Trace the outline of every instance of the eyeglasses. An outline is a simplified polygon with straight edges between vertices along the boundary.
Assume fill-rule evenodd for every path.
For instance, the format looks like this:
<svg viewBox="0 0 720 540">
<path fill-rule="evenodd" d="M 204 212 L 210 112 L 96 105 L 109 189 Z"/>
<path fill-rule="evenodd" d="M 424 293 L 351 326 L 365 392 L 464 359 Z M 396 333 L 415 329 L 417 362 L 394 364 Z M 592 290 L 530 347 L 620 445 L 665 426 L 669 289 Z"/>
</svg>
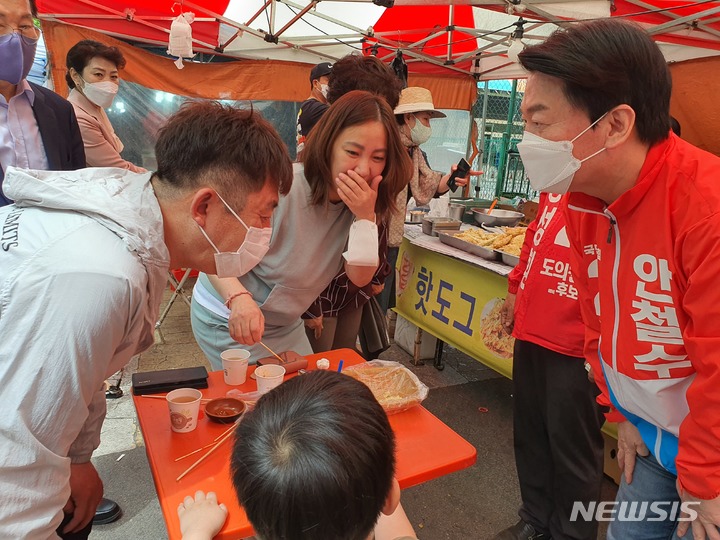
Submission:
<svg viewBox="0 0 720 540">
<path fill-rule="evenodd" d="M 41 30 L 34 25 L 28 24 L 22 25 L 16 28 L 6 24 L 0 24 L 0 38 L 10 36 L 14 33 L 16 33 L 26 40 L 37 41 L 41 34 Z"/>
</svg>

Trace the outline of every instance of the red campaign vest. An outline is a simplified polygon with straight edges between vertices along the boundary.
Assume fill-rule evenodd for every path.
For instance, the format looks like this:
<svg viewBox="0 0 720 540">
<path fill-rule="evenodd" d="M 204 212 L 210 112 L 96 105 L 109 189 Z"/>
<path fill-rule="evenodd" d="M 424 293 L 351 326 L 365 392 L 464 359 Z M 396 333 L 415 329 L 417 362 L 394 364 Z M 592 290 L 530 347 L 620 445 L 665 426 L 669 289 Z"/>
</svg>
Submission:
<svg viewBox="0 0 720 540">
<path fill-rule="evenodd" d="M 513 334 L 516 338 L 533 343 L 562 354 L 577 357 L 583 357 L 584 329 L 578 299 L 578 293 L 570 267 L 570 246 L 567 234 L 562 195 L 541 194 L 537 218 L 529 225 L 521 253 L 520 262 L 508 277 L 508 291 L 517 295 L 515 306 L 515 324 Z"/>
</svg>

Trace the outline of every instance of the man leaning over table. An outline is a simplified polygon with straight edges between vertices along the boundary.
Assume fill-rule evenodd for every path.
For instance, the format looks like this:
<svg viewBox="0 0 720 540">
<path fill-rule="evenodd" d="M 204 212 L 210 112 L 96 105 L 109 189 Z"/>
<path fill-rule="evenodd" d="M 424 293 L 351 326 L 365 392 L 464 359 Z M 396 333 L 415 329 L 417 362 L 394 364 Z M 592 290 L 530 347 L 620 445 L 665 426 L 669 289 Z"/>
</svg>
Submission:
<svg viewBox="0 0 720 540">
<path fill-rule="evenodd" d="M 10 166 L 33 169 L 74 170 L 85 167 L 85 157 L 82 138 L 72 105 L 54 92 L 30 82 L 26 78 L 32 66 L 40 33 L 33 20 L 37 13 L 34 0 L 0 0 L 0 185 L 2 184 L 4 173 Z M 0 207 L 13 202 L 0 191 Z"/>
<path fill-rule="evenodd" d="M 598 387 L 588 379 L 583 356 L 584 328 L 573 275 L 570 269 L 570 252 L 561 195 L 541 194 L 538 216 L 527 229 L 519 263 L 508 277 L 508 294 L 501 312 L 503 327 L 515 336 L 513 363 L 513 430 L 515 459 L 521 493 L 520 521 L 496 535 L 493 540 L 595 540 L 597 536 L 597 521 L 571 520 L 573 504 L 577 500 L 585 504 L 599 499 L 603 473 L 603 439 L 600 430 L 603 418 L 596 400 Z"/>
<path fill-rule="evenodd" d="M 586 327 L 585 354 L 602 391 L 601 404 L 612 407 L 607 419 L 618 423 L 618 461 L 624 472 L 617 496 L 618 506 L 626 515 L 633 502 L 641 520 L 611 520 L 608 539 L 676 538 L 692 528 L 685 538 L 720 539 L 720 379 L 720 299 L 717 281 L 720 247 L 720 159 L 685 142 L 670 131 L 671 76 L 660 49 L 640 27 L 628 22 L 608 19 L 578 24 L 553 34 L 545 43 L 525 49 L 519 61 L 530 72 L 521 109 L 527 128 L 518 148 L 533 188 L 557 194 L 570 191 L 566 215 L 575 277 Z M 678 522 L 679 506 L 692 521 Z"/>
<path fill-rule="evenodd" d="M 267 226 L 280 193 L 287 193 L 292 180 L 291 163 L 283 142 L 270 125 L 255 112 L 231 108 L 214 102 L 198 102 L 184 106 L 160 132 L 156 148 L 158 172 L 138 174 L 120 169 L 89 169 L 73 172 L 49 172 L 8 168 L 3 188 L 16 203 L 0 210 L 2 233 L 0 262 L 0 400 L 8 414 L 0 415 L 0 538 L 53 538 L 76 532 L 75 538 L 87 538 L 95 508 L 102 495 L 102 484 L 89 458 L 98 445 L 105 412 L 104 379 L 153 344 L 153 333 L 169 268 L 188 267 L 235 276 L 244 260 L 247 228 Z"/>
</svg>

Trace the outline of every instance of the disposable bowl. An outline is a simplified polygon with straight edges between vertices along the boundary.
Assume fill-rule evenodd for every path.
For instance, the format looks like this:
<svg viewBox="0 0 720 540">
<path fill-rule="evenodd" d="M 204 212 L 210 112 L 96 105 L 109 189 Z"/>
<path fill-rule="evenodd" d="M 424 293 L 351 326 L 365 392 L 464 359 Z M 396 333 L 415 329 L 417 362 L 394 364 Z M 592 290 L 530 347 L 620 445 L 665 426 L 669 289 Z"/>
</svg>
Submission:
<svg viewBox="0 0 720 540">
<path fill-rule="evenodd" d="M 235 398 L 225 397 L 211 400 L 205 405 L 205 413 L 211 421 L 219 423 L 231 423 L 241 416 L 244 411 L 246 406 L 244 402 Z"/>
</svg>

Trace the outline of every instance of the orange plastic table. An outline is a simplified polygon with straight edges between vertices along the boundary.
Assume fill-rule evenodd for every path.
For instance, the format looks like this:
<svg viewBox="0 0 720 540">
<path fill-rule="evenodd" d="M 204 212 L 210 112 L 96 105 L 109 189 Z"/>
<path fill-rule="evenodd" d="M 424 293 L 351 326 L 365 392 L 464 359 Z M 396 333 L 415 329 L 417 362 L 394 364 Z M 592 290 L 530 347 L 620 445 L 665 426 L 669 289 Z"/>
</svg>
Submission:
<svg viewBox="0 0 720 540">
<path fill-rule="evenodd" d="M 176 462 L 175 458 L 209 444 L 230 426 L 211 422 L 201 413 L 196 430 L 186 434 L 175 433 L 171 431 L 167 404 L 164 400 L 133 396 L 150 466 L 170 539 L 182 539 L 176 510 L 184 497 L 198 490 L 217 492 L 218 499 L 229 507 L 229 517 L 216 539 L 227 540 L 248 537 L 254 534 L 243 509 L 239 506 L 230 480 L 229 461 L 231 442 L 227 441 L 179 482 L 175 479 L 208 450 Z M 406 411 L 388 416 L 396 436 L 397 450 L 397 465 L 396 476 L 402 489 L 472 466 L 476 461 L 476 451 L 474 447 L 422 406 L 416 406 Z M 246 383 L 238 388 L 225 385 L 222 371 L 211 372 L 208 380 L 209 388 L 202 390 L 204 397 L 223 397 L 232 387 L 244 392 L 256 391 L 256 382 L 248 377 L 255 367 L 250 366 Z M 310 356 L 308 369 L 316 369 L 316 360 L 323 357 L 330 359 L 330 369 L 337 370 L 340 358 L 347 367 L 364 361 L 355 351 L 343 349 Z"/>
</svg>

